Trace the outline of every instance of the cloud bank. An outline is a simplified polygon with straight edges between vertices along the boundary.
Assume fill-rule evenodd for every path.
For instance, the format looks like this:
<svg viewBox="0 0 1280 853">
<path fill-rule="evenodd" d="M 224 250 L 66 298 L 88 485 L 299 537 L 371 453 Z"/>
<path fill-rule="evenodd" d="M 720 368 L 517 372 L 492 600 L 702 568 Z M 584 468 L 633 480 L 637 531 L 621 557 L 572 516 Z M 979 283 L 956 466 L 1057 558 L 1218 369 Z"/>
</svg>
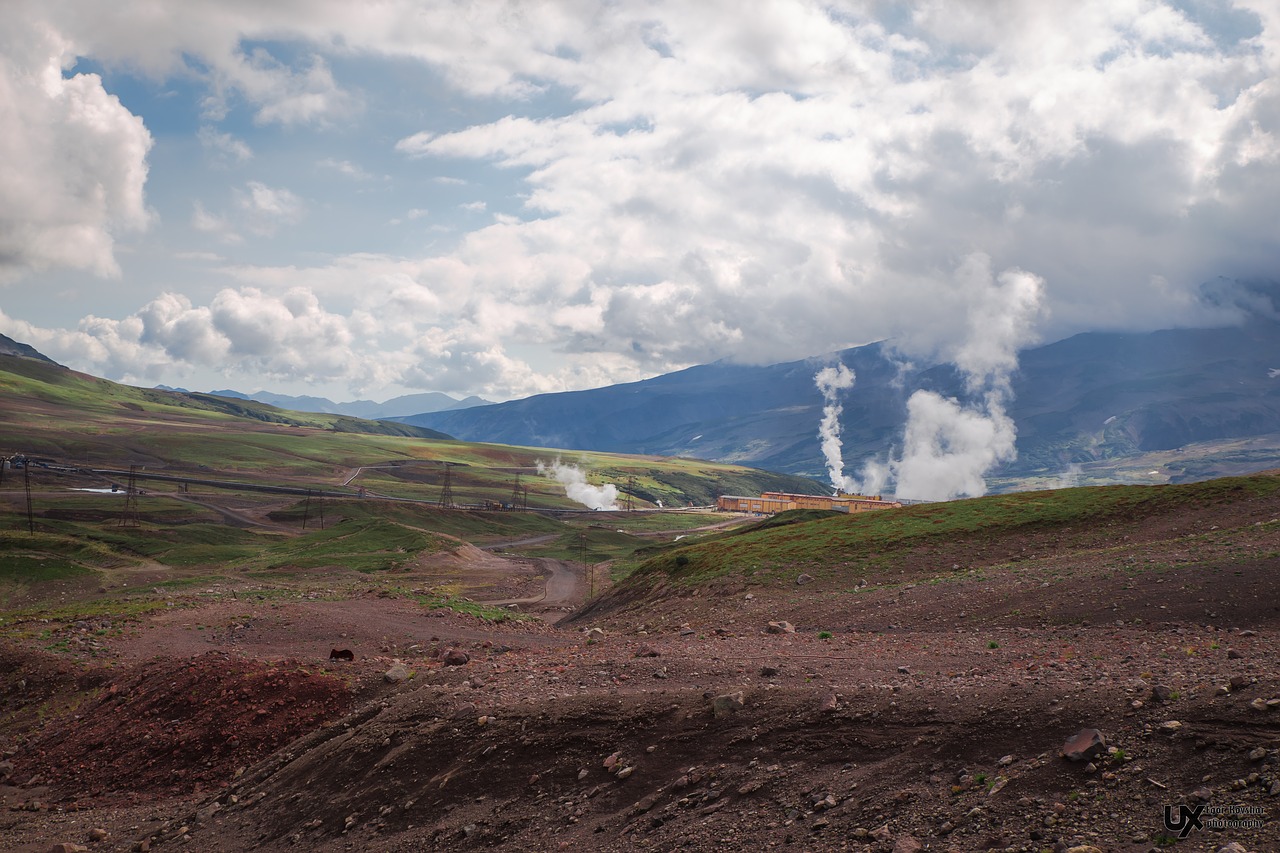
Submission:
<svg viewBox="0 0 1280 853">
<path fill-rule="evenodd" d="M 120 246 L 147 228 L 160 241 L 185 228 L 173 252 L 219 254 L 199 288 L 183 286 L 189 267 L 165 271 L 157 262 L 110 282 L 121 308 L 29 329 L 57 358 L 122 379 L 226 364 L 226 371 L 294 382 L 343 383 L 367 396 L 379 387 L 428 388 L 507 397 L 626 381 L 718 358 L 773 362 L 891 337 L 916 358 L 960 358 L 979 398 L 999 397 L 1000 348 L 958 323 L 990 290 L 980 276 L 952 275 L 964 259 L 983 254 L 994 269 L 1036 271 L 1045 338 L 1092 328 L 1146 328 L 1231 321 L 1234 310 L 1201 302 L 1197 287 L 1213 277 L 1275 276 L 1274 200 L 1280 192 L 1280 11 L 1264 0 L 1039 3 L 921 2 L 902 9 L 865 1 L 763 0 L 746 16 L 733 3 L 423 5 L 399 0 L 364 7 L 331 1 L 86 4 L 16 0 L 0 53 L 0 155 L 21 166 L 0 177 L 0 276 L 13 283 L 72 268 L 115 277 L 132 262 Z M 72 71 L 81 56 L 119 76 L 177 85 L 196 117 L 191 146 L 223 191 L 183 198 L 179 183 L 149 186 L 150 116 L 130 114 L 94 74 Z M 390 185 L 422 186 L 421 197 L 397 198 L 368 222 L 413 225 L 422 237 L 393 244 L 340 205 L 316 202 L 318 173 L 358 191 L 352 176 L 387 173 Z M 1000 443 L 999 408 L 962 409 L 920 398 L 918 446 L 965 447 L 977 429 Z M 283 322 L 281 344 L 267 347 L 227 318 L 227 306 L 260 299 Z M 337 143 L 356 125 L 377 149 L 374 169 Z M 305 142 L 319 152 L 298 166 L 270 151 Z M 391 69 L 414 82 L 383 91 L 370 80 Z M 6 292 L 6 334 L 28 322 Z M 288 337 L 323 316 L 325 338 Z M 143 191 L 171 205 L 151 216 Z M 191 338 L 163 331 L 174 321 L 193 331 Z M 406 127 L 405 104 L 426 118 Z"/>
</svg>

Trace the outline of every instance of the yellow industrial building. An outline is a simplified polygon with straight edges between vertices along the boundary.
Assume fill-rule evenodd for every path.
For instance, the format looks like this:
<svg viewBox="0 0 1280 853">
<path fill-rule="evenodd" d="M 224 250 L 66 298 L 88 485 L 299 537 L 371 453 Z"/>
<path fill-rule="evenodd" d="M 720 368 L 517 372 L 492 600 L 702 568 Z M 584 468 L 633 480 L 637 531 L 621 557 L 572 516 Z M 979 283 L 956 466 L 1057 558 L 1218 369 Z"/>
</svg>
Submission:
<svg viewBox="0 0 1280 853">
<path fill-rule="evenodd" d="M 832 496 L 793 494 L 778 492 L 765 492 L 757 497 L 735 496 L 720 496 L 717 502 L 718 509 L 727 512 L 738 512 L 761 515 L 769 515 L 789 510 L 802 509 L 817 509 L 849 513 L 902 507 L 900 502 L 883 500 L 881 496 L 870 496 L 843 494 Z"/>
</svg>

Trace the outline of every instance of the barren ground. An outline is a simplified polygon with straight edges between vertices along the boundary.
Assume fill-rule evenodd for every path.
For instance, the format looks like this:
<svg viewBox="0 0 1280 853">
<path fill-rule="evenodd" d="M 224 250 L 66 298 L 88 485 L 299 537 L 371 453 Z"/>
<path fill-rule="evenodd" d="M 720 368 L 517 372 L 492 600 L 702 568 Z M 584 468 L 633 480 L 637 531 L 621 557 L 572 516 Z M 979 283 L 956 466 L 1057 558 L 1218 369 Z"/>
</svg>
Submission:
<svg viewBox="0 0 1280 853">
<path fill-rule="evenodd" d="M 1007 537 L 978 554 L 963 543 L 926 548 L 888 577 L 724 582 L 695 590 L 668 584 L 653 595 L 591 608 L 559 623 L 513 619 L 500 623 L 424 607 L 363 577 L 315 577 L 303 595 L 280 598 L 221 587 L 160 596 L 169 606 L 125 621 L 39 624 L 11 635 L 0 656 L 0 743 L 13 767 L 0 793 L 0 850 L 44 852 L 55 842 L 79 842 L 94 850 L 551 850 L 712 849 L 1042 851 L 1089 844 L 1103 851 L 1214 850 L 1232 840 L 1253 851 L 1280 851 L 1280 764 L 1280 623 L 1280 504 L 1255 500 L 1084 531 L 1045 530 Z M 549 566 L 460 549 L 455 564 L 418 567 L 434 580 L 480 572 L 494 600 L 537 599 Z M 1085 728 L 1097 728 L 1113 751 L 1082 762 L 1061 757 L 1065 740 Z M 1198 816 L 1239 822 L 1178 832 L 1164 827 L 1165 808 Z M 330 648 L 350 648 L 355 662 L 330 663 Z M 398 661 L 411 676 L 395 684 L 383 677 Z M 577 602 L 546 602 L 548 620 Z M 445 665 L 450 649 L 466 652 L 468 663 Z M 778 619 L 791 622 L 796 632 L 767 633 Z"/>
</svg>

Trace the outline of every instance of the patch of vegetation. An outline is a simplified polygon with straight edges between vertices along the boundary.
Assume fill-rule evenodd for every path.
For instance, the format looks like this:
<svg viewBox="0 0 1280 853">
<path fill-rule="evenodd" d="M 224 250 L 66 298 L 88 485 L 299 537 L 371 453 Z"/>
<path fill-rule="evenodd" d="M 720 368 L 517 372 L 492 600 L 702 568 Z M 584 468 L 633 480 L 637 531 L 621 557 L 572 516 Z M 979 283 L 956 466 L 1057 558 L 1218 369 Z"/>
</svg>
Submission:
<svg viewBox="0 0 1280 853">
<path fill-rule="evenodd" d="M 1236 502 L 1280 493 L 1280 477 L 1259 475 L 1180 485 L 1089 487 L 993 496 L 848 515 L 828 514 L 818 519 L 785 513 L 745 529 L 706 538 L 703 542 L 657 556 L 641 565 L 633 576 L 664 574 L 691 585 L 729 574 L 744 573 L 744 567 L 757 566 L 768 573 L 790 572 L 803 565 L 810 573 L 839 566 L 852 566 L 931 546 L 961 541 L 982 544 L 1011 533 L 1085 527 L 1118 518 L 1130 523 L 1183 507 Z"/>
<path fill-rule="evenodd" d="M 452 544 L 438 535 L 387 520 L 376 519 L 364 521 L 345 521 L 323 530 L 273 545 L 251 563 L 269 568 L 307 568 L 330 567 L 348 568 L 367 573 L 403 569 L 418 553 L 444 551 Z"/>
</svg>

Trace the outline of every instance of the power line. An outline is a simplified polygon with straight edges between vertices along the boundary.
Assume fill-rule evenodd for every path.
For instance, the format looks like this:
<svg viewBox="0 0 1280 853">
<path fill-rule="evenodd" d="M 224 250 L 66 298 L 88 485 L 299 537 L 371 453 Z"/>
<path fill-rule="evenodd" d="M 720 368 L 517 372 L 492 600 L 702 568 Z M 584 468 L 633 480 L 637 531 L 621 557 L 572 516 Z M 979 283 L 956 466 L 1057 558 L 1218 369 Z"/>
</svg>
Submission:
<svg viewBox="0 0 1280 853">
<path fill-rule="evenodd" d="M 125 506 L 120 519 L 119 527 L 136 527 L 139 523 L 139 516 L 136 480 L 136 465 L 131 465 L 128 478 L 125 499 Z"/>
<path fill-rule="evenodd" d="M 444 460 L 444 479 L 440 501 L 441 508 L 452 508 L 455 506 L 452 488 L 452 477 L 451 470 L 453 463 Z"/>
<path fill-rule="evenodd" d="M 30 534 L 34 534 L 34 521 L 30 480 L 30 464 L 25 464 L 23 469 L 24 471 L 24 481 L 27 511 L 28 526 Z"/>
</svg>

